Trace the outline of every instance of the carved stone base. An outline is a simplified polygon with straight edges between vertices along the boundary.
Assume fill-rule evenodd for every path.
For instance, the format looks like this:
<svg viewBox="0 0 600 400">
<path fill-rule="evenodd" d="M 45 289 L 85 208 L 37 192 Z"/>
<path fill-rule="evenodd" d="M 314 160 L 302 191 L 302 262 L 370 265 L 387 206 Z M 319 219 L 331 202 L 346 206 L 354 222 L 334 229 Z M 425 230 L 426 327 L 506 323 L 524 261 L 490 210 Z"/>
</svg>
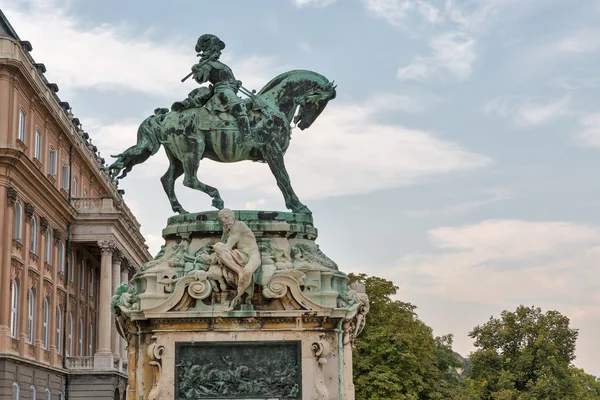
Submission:
<svg viewBox="0 0 600 400">
<path fill-rule="evenodd" d="M 129 377 L 130 381 L 129 399 L 284 399 L 293 400 L 312 399 L 317 400 L 354 399 L 354 388 L 352 384 L 352 356 L 350 343 L 343 345 L 343 339 L 329 319 L 309 317 L 261 318 L 232 318 L 156 321 L 142 328 L 142 334 L 133 336 L 133 341 L 138 345 L 130 353 Z"/>
</svg>

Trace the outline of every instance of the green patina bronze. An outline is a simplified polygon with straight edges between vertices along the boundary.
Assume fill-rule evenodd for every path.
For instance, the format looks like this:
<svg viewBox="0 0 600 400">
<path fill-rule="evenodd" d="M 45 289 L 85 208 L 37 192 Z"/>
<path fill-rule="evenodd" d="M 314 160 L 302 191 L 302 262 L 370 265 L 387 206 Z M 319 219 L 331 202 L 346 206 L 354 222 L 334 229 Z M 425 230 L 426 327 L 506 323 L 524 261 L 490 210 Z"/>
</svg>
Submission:
<svg viewBox="0 0 600 400">
<path fill-rule="evenodd" d="M 280 399 L 297 400 L 301 399 L 301 371 L 300 342 L 286 341 L 261 342 L 177 343 L 175 358 L 175 400 L 214 399 Z"/>
<path fill-rule="evenodd" d="M 171 111 L 164 108 L 156 109 L 154 114 L 143 121 L 138 130 L 137 144 L 116 156 L 117 160 L 107 168 L 111 179 L 122 179 L 136 165 L 144 162 L 163 145 L 170 163 L 169 168 L 161 180 L 174 212 L 182 214 L 188 213 L 180 204 L 174 192 L 174 183 L 177 178 L 184 174 L 184 185 L 206 193 L 213 198 L 212 205 L 219 209 L 224 208 L 224 203 L 217 189 L 200 181 L 197 176 L 200 160 L 205 158 L 224 163 L 244 161 L 266 162 L 271 170 L 284 197 L 287 208 L 297 213 L 310 213 L 309 209 L 299 200 L 292 187 L 284 162 L 284 155 L 290 143 L 292 120 L 302 130 L 309 128 L 336 94 L 334 84 L 318 73 L 304 70 L 295 70 L 284 73 L 276 77 L 257 93 L 246 90 L 233 74 L 230 68 L 219 60 L 225 44 L 214 35 L 202 35 L 195 46 L 201 60 L 192 67 L 190 75 L 200 84 L 208 82 L 210 86 L 203 86 L 192 91 L 186 99 L 173 104 Z M 244 100 L 237 96 L 238 91 L 249 97 Z"/>
</svg>

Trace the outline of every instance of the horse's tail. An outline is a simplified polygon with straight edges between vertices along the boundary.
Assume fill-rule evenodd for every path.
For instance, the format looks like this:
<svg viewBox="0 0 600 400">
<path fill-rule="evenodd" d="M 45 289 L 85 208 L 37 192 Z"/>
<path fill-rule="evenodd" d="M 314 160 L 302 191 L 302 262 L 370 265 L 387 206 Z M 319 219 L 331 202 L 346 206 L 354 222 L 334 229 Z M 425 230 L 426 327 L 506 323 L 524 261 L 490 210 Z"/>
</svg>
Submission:
<svg viewBox="0 0 600 400">
<path fill-rule="evenodd" d="M 112 179 L 120 172 L 124 170 L 122 174 L 118 179 L 125 177 L 130 170 L 136 165 L 145 162 L 148 158 L 157 153 L 161 145 L 160 136 L 160 132 L 162 127 L 161 123 L 165 115 L 169 111 L 166 109 L 156 109 L 155 114 L 149 117 L 142 122 L 138 128 L 137 141 L 136 145 L 132 146 L 120 154 L 111 156 L 118 159 L 108 167 Z"/>
</svg>

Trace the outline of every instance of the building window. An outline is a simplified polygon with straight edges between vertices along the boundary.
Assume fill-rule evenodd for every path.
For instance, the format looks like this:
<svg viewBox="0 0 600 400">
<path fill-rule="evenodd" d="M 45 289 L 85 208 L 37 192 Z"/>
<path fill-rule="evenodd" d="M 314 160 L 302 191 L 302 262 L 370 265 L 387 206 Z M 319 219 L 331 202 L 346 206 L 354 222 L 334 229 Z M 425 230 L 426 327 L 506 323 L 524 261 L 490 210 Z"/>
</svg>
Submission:
<svg viewBox="0 0 600 400">
<path fill-rule="evenodd" d="M 62 347 L 62 325 L 63 315 L 62 310 L 60 306 L 58 306 L 57 309 L 57 314 L 56 319 L 57 329 L 56 333 L 57 333 L 56 341 L 57 353 L 61 355 Z"/>
<path fill-rule="evenodd" d="M 21 204 L 17 202 L 15 205 L 15 213 L 14 230 L 14 234 L 13 238 L 18 241 L 21 242 L 22 234 L 22 208 Z"/>
<path fill-rule="evenodd" d="M 83 341 L 84 335 L 84 327 L 83 320 L 84 319 L 80 318 L 79 323 L 79 334 L 78 341 L 79 339 L 78 346 L 79 356 L 83 356 L 83 349 L 84 339 Z"/>
<path fill-rule="evenodd" d="M 51 393 L 49 389 L 47 388 L 46 387 L 45 394 L 45 400 L 51 400 Z"/>
<path fill-rule="evenodd" d="M 30 289 L 29 294 L 28 320 L 28 339 L 30 344 L 33 343 L 34 333 L 35 311 L 35 293 L 33 289 Z"/>
<path fill-rule="evenodd" d="M 12 400 L 19 400 L 20 398 L 20 387 L 18 383 L 14 382 L 12 388 Z"/>
<path fill-rule="evenodd" d="M 59 255 L 58 253 L 59 261 L 59 265 L 58 272 L 64 274 L 65 260 L 65 253 L 64 242 L 60 241 L 59 244 Z"/>
<path fill-rule="evenodd" d="M 57 172 L 57 152 L 54 148 L 50 147 L 49 156 L 49 174 L 52 176 L 56 176 Z"/>
<path fill-rule="evenodd" d="M 50 265 L 52 265 L 52 238 L 51 229 L 49 226 L 46 234 L 45 253 L 45 262 Z"/>
<path fill-rule="evenodd" d="M 24 110 L 20 108 L 19 117 L 19 125 L 18 138 L 21 142 L 25 143 L 25 125 L 26 115 Z"/>
<path fill-rule="evenodd" d="M 71 250 L 71 255 L 70 266 L 69 273 L 70 271 L 70 276 L 69 278 L 70 282 L 74 283 L 76 282 L 75 278 L 76 272 L 76 258 L 75 251 L 73 250 Z"/>
<path fill-rule="evenodd" d="M 88 341 L 88 356 L 93 356 L 93 347 L 94 341 L 93 328 L 93 324 L 91 323 L 89 324 Z"/>
<path fill-rule="evenodd" d="M 30 399 L 32 400 L 36 400 L 36 390 L 34 386 L 32 384 L 30 387 Z"/>
<path fill-rule="evenodd" d="M 85 271 L 86 265 L 85 260 L 83 260 L 81 261 L 80 270 L 80 289 L 83 290 L 85 289 L 85 277 L 86 279 Z"/>
<path fill-rule="evenodd" d="M 19 315 L 18 317 L 19 307 L 18 309 L 19 289 L 18 282 L 16 279 L 12 281 L 12 288 L 11 311 L 11 338 L 17 338 L 18 325 L 18 321 Z"/>
<path fill-rule="evenodd" d="M 78 195 L 78 181 L 77 177 L 74 177 L 73 180 L 72 195 L 73 197 L 77 197 Z"/>
<path fill-rule="evenodd" d="M 64 400 L 64 395 L 61 391 L 60 393 L 59 391 L 58 400 Z"/>
<path fill-rule="evenodd" d="M 37 218 L 33 215 L 32 222 L 32 228 L 31 235 L 30 250 L 32 253 L 37 254 L 38 236 L 38 229 Z"/>
<path fill-rule="evenodd" d="M 63 164 L 62 166 L 61 179 L 62 185 L 62 189 L 67 190 L 69 189 L 69 185 L 70 175 L 69 166 Z"/>
<path fill-rule="evenodd" d="M 73 353 L 73 321 L 72 314 L 70 311 L 68 318 L 68 343 L 67 356 L 71 356 Z"/>
<path fill-rule="evenodd" d="M 90 289 L 89 287 L 90 296 L 92 297 L 94 296 L 95 280 L 95 271 L 96 270 L 92 269 L 90 271 Z"/>
<path fill-rule="evenodd" d="M 34 157 L 38 160 L 42 159 L 41 158 L 41 133 L 37 128 L 35 134 L 35 138 Z"/>
<path fill-rule="evenodd" d="M 44 349 L 48 350 L 49 340 L 49 301 L 47 297 L 44 301 L 43 328 L 43 345 Z"/>
</svg>

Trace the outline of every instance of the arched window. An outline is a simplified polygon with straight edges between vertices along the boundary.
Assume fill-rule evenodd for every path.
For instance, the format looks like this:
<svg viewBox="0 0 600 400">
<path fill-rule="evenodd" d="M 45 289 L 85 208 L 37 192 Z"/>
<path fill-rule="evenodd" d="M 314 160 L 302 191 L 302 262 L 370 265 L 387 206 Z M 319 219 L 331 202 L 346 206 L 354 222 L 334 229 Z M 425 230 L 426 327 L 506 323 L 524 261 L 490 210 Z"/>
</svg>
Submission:
<svg viewBox="0 0 600 400">
<path fill-rule="evenodd" d="M 18 315 L 19 309 L 18 305 L 19 299 L 19 287 L 18 282 L 16 279 L 12 281 L 12 288 L 11 311 L 11 334 L 12 338 L 17 338 L 18 324 L 18 320 L 19 316 Z"/>
<path fill-rule="evenodd" d="M 35 135 L 35 139 L 34 156 L 37 160 L 40 160 L 41 156 L 41 134 L 39 130 L 40 129 L 36 129 Z"/>
<path fill-rule="evenodd" d="M 59 391 L 58 400 L 64 400 L 64 395 L 61 391 L 60 393 Z"/>
<path fill-rule="evenodd" d="M 45 262 L 50 265 L 52 265 L 52 238 L 51 229 L 49 226 L 46 235 L 46 240 L 45 247 L 46 245 L 45 254 Z"/>
<path fill-rule="evenodd" d="M 18 383 L 14 382 L 13 381 L 12 392 L 12 400 L 19 400 L 20 398 L 20 387 Z"/>
<path fill-rule="evenodd" d="M 45 390 L 45 400 L 51 400 L 51 393 L 49 389 L 47 387 Z"/>
<path fill-rule="evenodd" d="M 30 399 L 32 400 L 36 400 L 36 390 L 34 386 L 32 384 L 30 387 Z"/>
<path fill-rule="evenodd" d="M 38 234 L 38 226 L 37 219 L 34 215 L 32 218 L 32 226 L 31 224 L 32 229 L 31 234 L 30 251 L 34 253 L 35 254 L 37 254 L 37 248 L 38 238 L 37 240 Z"/>
<path fill-rule="evenodd" d="M 59 261 L 58 272 L 64 274 L 65 260 L 65 253 L 64 242 L 60 241 L 59 244 L 59 251 L 58 255 Z"/>
<path fill-rule="evenodd" d="M 29 296 L 28 319 L 28 337 L 29 343 L 33 343 L 34 333 L 35 311 L 35 293 L 33 289 L 29 289 Z"/>
<path fill-rule="evenodd" d="M 93 356 L 93 347 L 94 341 L 93 328 L 93 324 L 91 323 L 89 324 L 88 339 L 88 356 Z"/>
<path fill-rule="evenodd" d="M 25 143 L 25 127 L 26 115 L 24 110 L 20 108 L 19 117 L 18 138 L 21 142 Z"/>
<path fill-rule="evenodd" d="M 62 327 L 63 315 L 62 310 L 60 306 L 58 306 L 57 309 L 57 313 L 56 320 L 57 328 L 56 332 L 57 336 L 56 337 L 56 341 L 57 353 L 61 355 L 62 349 Z"/>
<path fill-rule="evenodd" d="M 72 356 L 73 354 L 73 321 L 72 314 L 73 313 L 69 312 L 68 323 L 68 347 L 67 356 Z"/>
<path fill-rule="evenodd" d="M 86 269 L 86 264 L 85 259 L 83 259 L 81 260 L 80 269 L 80 289 L 83 290 L 85 289 Z"/>
<path fill-rule="evenodd" d="M 74 283 L 76 282 L 75 278 L 76 272 L 76 256 L 75 252 L 71 247 L 71 253 L 69 271 L 70 276 L 69 277 L 70 282 Z"/>
<path fill-rule="evenodd" d="M 78 352 L 79 356 L 84 356 L 83 352 L 84 336 L 84 328 L 83 319 L 80 318 L 79 323 L 78 348 Z"/>
<path fill-rule="evenodd" d="M 49 302 L 48 298 L 44 299 L 43 321 L 43 343 L 44 349 L 48 350 L 49 342 Z"/>
<path fill-rule="evenodd" d="M 94 269 L 90 269 L 90 285 L 89 292 L 91 297 L 95 296 L 94 295 L 95 285 L 95 271 Z"/>
<path fill-rule="evenodd" d="M 54 148 L 50 147 L 49 154 L 49 173 L 52 177 L 57 175 L 57 162 L 58 158 L 57 157 L 57 152 Z"/>
<path fill-rule="evenodd" d="M 21 205 L 18 201 L 15 205 L 15 213 L 14 230 L 14 234 L 13 238 L 18 241 L 21 242 L 22 234 L 22 207 Z"/>
</svg>

